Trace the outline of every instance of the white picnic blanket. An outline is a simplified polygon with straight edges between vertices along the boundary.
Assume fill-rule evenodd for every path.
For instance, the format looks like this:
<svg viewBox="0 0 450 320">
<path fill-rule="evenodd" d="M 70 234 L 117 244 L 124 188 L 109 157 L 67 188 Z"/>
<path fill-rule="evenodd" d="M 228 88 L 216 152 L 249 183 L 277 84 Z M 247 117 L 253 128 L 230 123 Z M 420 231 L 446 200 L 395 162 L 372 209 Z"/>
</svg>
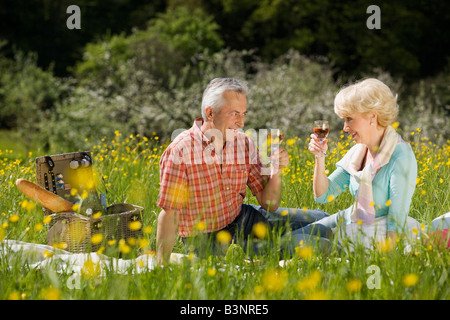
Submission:
<svg viewBox="0 0 450 320">
<path fill-rule="evenodd" d="M 82 274 L 84 269 L 89 269 L 93 264 L 99 267 L 99 275 L 103 275 L 105 270 L 108 270 L 123 274 L 151 272 L 156 266 L 156 259 L 154 255 L 148 254 L 141 255 L 134 259 L 119 259 L 96 253 L 80 253 L 76 254 L 47 245 L 26 242 L 15 240 L 4 239 L 0 244 L 0 260 L 7 259 L 9 267 L 11 268 L 27 264 L 31 268 L 44 268 L 49 267 L 59 273 L 64 272 L 71 274 L 78 275 Z M 426 229 L 429 232 L 450 228 L 450 211 L 432 221 Z M 180 263 L 189 256 L 178 253 L 172 253 L 170 259 L 170 263 Z M 411 224 L 411 226 L 415 225 L 420 229 L 420 224 L 417 222 Z M 369 230 L 364 230 L 370 234 Z"/>
<path fill-rule="evenodd" d="M 4 239 L 0 244 L 0 258 L 7 259 L 10 267 L 26 264 L 31 268 L 41 268 L 50 267 L 57 272 L 65 272 L 77 274 L 81 274 L 84 268 L 89 270 L 93 265 L 98 267 L 100 276 L 106 270 L 111 270 L 115 272 L 124 274 L 149 272 L 156 267 L 156 256 L 149 254 L 143 254 L 134 259 L 120 259 L 111 257 L 93 252 L 91 253 L 71 253 L 67 251 L 53 248 L 52 246 L 34 243 L 29 243 L 21 241 Z M 188 256 L 177 253 L 172 253 L 170 259 L 170 263 L 178 263 Z"/>
<path fill-rule="evenodd" d="M 364 224 L 360 225 L 353 223 L 342 226 L 342 228 L 334 230 L 338 237 L 340 243 L 346 242 L 346 240 L 350 240 L 353 245 L 358 243 L 363 245 L 367 248 L 372 249 L 374 244 L 380 243 L 386 238 L 387 230 L 387 217 L 383 216 L 375 219 L 374 223 L 370 224 Z M 429 226 L 422 224 L 415 219 L 408 216 L 407 219 L 405 234 L 410 241 L 420 240 L 422 232 L 427 233 L 450 228 L 450 212 L 448 212 L 431 221 Z"/>
<path fill-rule="evenodd" d="M 437 218 L 434 219 L 430 224 L 430 232 L 436 231 L 438 230 L 449 229 L 450 227 L 450 212 L 447 213 L 442 215 Z"/>
</svg>

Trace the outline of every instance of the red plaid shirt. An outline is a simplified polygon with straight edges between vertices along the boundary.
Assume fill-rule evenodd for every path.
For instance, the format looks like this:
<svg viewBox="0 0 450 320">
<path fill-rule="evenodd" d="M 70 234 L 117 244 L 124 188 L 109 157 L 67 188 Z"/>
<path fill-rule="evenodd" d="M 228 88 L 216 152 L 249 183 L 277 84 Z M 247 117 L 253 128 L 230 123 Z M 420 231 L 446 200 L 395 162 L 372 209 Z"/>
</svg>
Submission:
<svg viewBox="0 0 450 320">
<path fill-rule="evenodd" d="M 262 166 L 257 149 L 252 140 L 241 132 L 236 132 L 234 138 L 226 143 L 221 154 L 215 152 L 213 144 L 200 130 L 203 119 L 199 118 L 195 122 L 192 128 L 183 132 L 167 147 L 160 160 L 160 187 L 157 205 L 164 209 L 175 209 L 179 219 L 179 235 L 185 237 L 192 235 L 193 231 L 209 232 L 216 231 L 228 225 L 236 218 L 240 211 L 246 194 L 247 185 L 254 195 L 263 190 L 265 183 L 261 170 Z"/>
</svg>

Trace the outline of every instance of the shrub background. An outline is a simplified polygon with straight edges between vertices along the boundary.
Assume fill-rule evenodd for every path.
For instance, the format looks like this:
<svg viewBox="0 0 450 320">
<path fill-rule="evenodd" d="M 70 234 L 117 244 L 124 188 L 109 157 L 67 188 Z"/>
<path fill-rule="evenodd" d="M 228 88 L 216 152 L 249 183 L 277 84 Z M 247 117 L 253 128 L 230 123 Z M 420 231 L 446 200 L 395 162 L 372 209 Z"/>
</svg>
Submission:
<svg viewBox="0 0 450 320">
<path fill-rule="evenodd" d="M 308 137 L 313 119 L 324 118 L 331 122 L 332 138 L 338 138 L 343 123 L 333 112 L 334 96 L 342 85 L 366 77 L 376 77 L 386 82 L 399 97 L 400 113 L 400 130 L 407 136 L 418 127 L 431 139 L 442 142 L 450 137 L 448 123 L 450 109 L 448 53 L 441 49 L 448 40 L 438 29 L 450 10 L 437 12 L 447 6 L 432 0 L 426 6 L 417 1 L 381 3 L 382 30 L 368 30 L 365 24 L 367 18 L 365 2 L 358 1 L 351 5 L 321 1 L 322 11 L 315 2 L 304 1 L 291 3 L 287 0 L 274 2 L 216 0 L 208 3 L 194 0 L 159 2 L 138 1 L 132 5 L 130 1 L 112 2 L 108 9 L 98 1 L 75 1 L 81 8 L 82 29 L 78 33 L 65 28 L 65 0 L 54 4 L 38 1 L 32 4 L 19 1 L 11 8 L 3 8 L 4 27 L 0 35 L 0 82 L 0 133 L 9 130 L 25 139 L 16 141 L 25 152 L 38 149 L 41 153 L 66 152 L 89 148 L 101 138 L 112 135 L 117 128 L 126 133 L 150 136 L 155 132 L 164 141 L 170 138 L 174 130 L 190 127 L 200 112 L 201 95 L 207 83 L 214 77 L 235 77 L 248 82 L 250 89 L 246 128 L 285 128 L 289 136 Z M 56 33 L 42 41 L 53 42 L 55 51 L 37 44 L 34 38 L 40 38 L 49 27 Z M 27 39 L 24 34 L 40 17 L 47 22 Z M 9 33 L 13 27 L 5 24 L 15 16 L 20 26 L 15 37 Z M 16 12 L 14 7 L 34 18 L 27 21 Z M 427 44 L 434 45 L 435 51 L 429 56 Z M 394 17 L 406 17 L 402 22 L 394 22 Z M 73 48 L 63 46 L 71 40 Z M 64 32 L 56 26 L 61 23 Z M 101 21 L 106 29 L 100 28 Z"/>
</svg>

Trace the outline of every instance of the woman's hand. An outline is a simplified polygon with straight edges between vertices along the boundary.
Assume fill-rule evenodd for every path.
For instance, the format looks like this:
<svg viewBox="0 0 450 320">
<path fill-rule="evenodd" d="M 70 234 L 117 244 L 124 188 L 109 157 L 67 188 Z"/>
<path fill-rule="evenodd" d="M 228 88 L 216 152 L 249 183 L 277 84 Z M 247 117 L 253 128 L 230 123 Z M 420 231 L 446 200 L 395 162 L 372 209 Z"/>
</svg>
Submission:
<svg viewBox="0 0 450 320">
<path fill-rule="evenodd" d="M 323 139 L 321 142 L 319 138 L 318 138 L 316 134 L 311 134 L 310 138 L 311 138 L 309 143 L 308 150 L 317 157 L 323 157 L 324 153 L 325 155 L 328 149 L 328 144 L 327 146 L 328 139 Z"/>
</svg>

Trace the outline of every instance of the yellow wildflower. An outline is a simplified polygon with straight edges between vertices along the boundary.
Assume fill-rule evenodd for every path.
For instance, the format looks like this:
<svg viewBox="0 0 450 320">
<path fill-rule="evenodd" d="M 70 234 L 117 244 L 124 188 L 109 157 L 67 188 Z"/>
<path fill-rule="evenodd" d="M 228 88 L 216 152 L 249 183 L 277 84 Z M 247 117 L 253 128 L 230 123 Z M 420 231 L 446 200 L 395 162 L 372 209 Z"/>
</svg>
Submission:
<svg viewBox="0 0 450 320">
<path fill-rule="evenodd" d="M 277 292 L 281 291 L 284 287 L 287 281 L 287 272 L 283 270 L 279 270 L 273 269 L 275 270 L 268 270 L 264 272 L 261 278 L 261 283 L 264 288 L 268 291 L 273 292 Z"/>
<path fill-rule="evenodd" d="M 22 203 L 21 206 L 24 209 L 28 211 L 30 211 L 34 209 L 36 205 L 36 203 L 31 201 L 29 201 L 25 199 Z"/>
<path fill-rule="evenodd" d="M 286 142 L 288 146 L 291 146 L 295 144 L 295 139 L 288 139 Z"/>
<path fill-rule="evenodd" d="M 195 227 L 197 229 L 195 230 L 201 231 L 205 230 L 206 226 L 204 222 L 201 221 L 197 223 Z"/>
<path fill-rule="evenodd" d="M 97 219 L 101 217 L 102 213 L 100 211 L 94 214 L 93 213 L 93 217 L 92 215 L 93 219 Z"/>
<path fill-rule="evenodd" d="M 59 300 L 61 296 L 61 292 L 58 288 L 50 287 L 46 289 L 45 288 L 43 292 L 44 294 L 44 298 L 47 300 Z"/>
<path fill-rule="evenodd" d="M 378 249 L 382 252 L 387 252 L 391 251 L 394 247 L 394 242 L 388 238 L 387 238 L 379 242 L 378 243 Z"/>
<path fill-rule="evenodd" d="M 419 279 L 417 275 L 413 273 L 411 273 L 404 276 L 403 280 L 403 284 L 408 287 L 414 286 L 418 281 L 418 279 Z"/>
<path fill-rule="evenodd" d="M 139 221 L 132 221 L 134 222 L 130 222 L 128 226 L 131 231 L 136 231 L 141 229 L 142 225 L 143 224 Z"/>
<path fill-rule="evenodd" d="M 361 290 L 363 284 L 361 280 L 357 279 L 351 279 L 348 283 L 347 281 L 346 287 L 349 292 L 357 292 Z"/>
<path fill-rule="evenodd" d="M 141 249 L 147 248 L 149 246 L 150 242 L 149 240 L 144 238 L 140 238 L 139 240 L 138 238 L 138 247 Z"/>
<path fill-rule="evenodd" d="M 91 243 L 95 245 L 101 243 L 103 240 L 103 234 L 99 233 L 98 234 L 94 234 L 91 238 Z"/>
<path fill-rule="evenodd" d="M 95 263 L 90 259 L 88 259 L 83 265 L 82 269 L 81 270 L 82 275 L 86 278 L 91 278 L 96 276 L 100 274 L 101 270 L 100 264 L 99 263 Z"/>
<path fill-rule="evenodd" d="M 222 230 L 218 232 L 216 236 L 217 241 L 224 244 L 227 244 L 231 242 L 231 235 L 228 231 L 224 230 Z"/>
<path fill-rule="evenodd" d="M 46 258 L 51 258 L 53 256 L 53 252 L 47 251 L 49 250 L 44 250 L 43 257 Z"/>
<path fill-rule="evenodd" d="M 306 291 L 315 288 L 319 283 L 321 279 L 321 273 L 317 270 L 313 270 L 309 275 L 300 281 L 296 284 L 296 289 L 299 291 Z"/>
<path fill-rule="evenodd" d="M 18 292 L 16 291 L 14 291 L 10 293 L 8 297 L 8 300 L 20 300 L 20 296 Z"/>
<path fill-rule="evenodd" d="M 312 257 L 314 252 L 312 248 L 310 246 L 304 245 L 306 246 L 296 247 L 295 250 L 296 254 L 301 258 L 306 259 L 308 259 Z"/>
<path fill-rule="evenodd" d="M 253 232 L 255 235 L 257 237 L 261 239 L 265 238 L 266 237 L 268 233 L 268 229 L 264 222 L 257 222 L 253 227 Z"/>
<path fill-rule="evenodd" d="M 47 224 L 51 222 L 52 218 L 50 215 L 48 215 L 44 217 L 43 222 L 45 224 Z"/>
<path fill-rule="evenodd" d="M 143 233 L 146 234 L 151 234 L 153 230 L 152 227 L 148 226 L 145 226 L 143 229 Z"/>
<path fill-rule="evenodd" d="M 319 291 L 312 292 L 305 296 L 305 300 L 328 300 L 329 298 L 327 294 L 323 291 L 321 290 L 317 290 Z"/>
<path fill-rule="evenodd" d="M 217 272 L 218 271 L 214 268 L 208 268 L 207 270 L 207 274 L 210 276 L 215 276 Z"/>
<path fill-rule="evenodd" d="M 131 247 L 127 245 L 124 239 L 121 239 L 119 242 L 119 251 L 124 254 L 128 254 L 131 250 Z"/>
</svg>

